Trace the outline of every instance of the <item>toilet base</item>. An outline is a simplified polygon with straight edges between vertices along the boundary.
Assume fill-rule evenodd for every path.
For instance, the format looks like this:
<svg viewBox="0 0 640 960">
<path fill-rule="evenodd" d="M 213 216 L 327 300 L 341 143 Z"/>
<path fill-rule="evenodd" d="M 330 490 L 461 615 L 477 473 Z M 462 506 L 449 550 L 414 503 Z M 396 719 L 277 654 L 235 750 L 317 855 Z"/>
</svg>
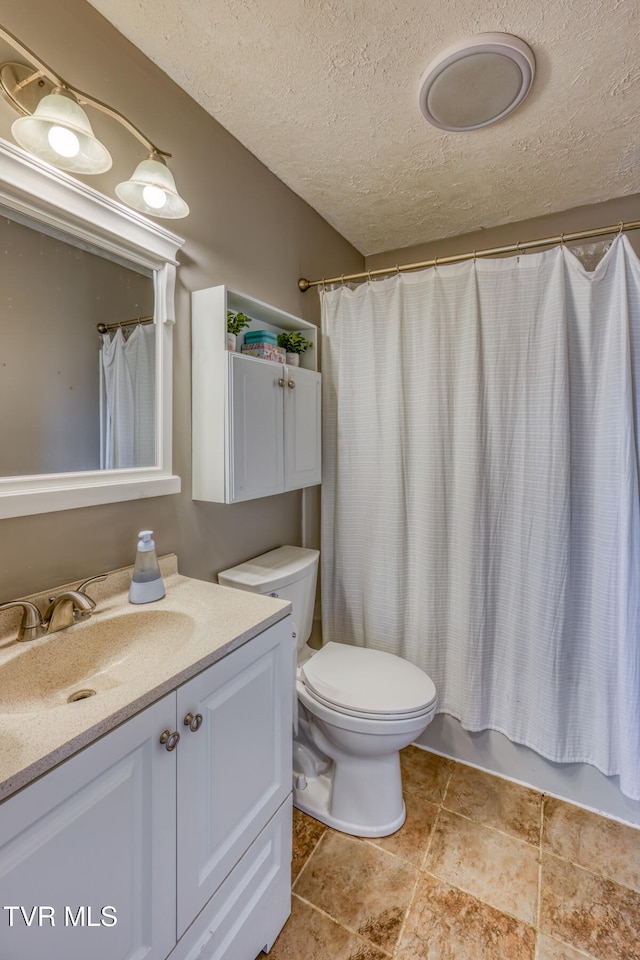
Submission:
<svg viewBox="0 0 640 960">
<path fill-rule="evenodd" d="M 399 810 L 394 811 L 393 818 L 383 823 L 373 823 L 364 825 L 359 822 L 351 822 L 337 818 L 330 812 L 333 783 L 332 772 L 307 779 L 294 776 L 293 801 L 295 807 L 336 830 L 350 835 L 369 838 L 384 837 L 396 832 L 404 824 L 406 817 L 406 810 L 403 800 Z M 307 784 L 303 790 L 295 783 L 301 779 Z"/>
</svg>

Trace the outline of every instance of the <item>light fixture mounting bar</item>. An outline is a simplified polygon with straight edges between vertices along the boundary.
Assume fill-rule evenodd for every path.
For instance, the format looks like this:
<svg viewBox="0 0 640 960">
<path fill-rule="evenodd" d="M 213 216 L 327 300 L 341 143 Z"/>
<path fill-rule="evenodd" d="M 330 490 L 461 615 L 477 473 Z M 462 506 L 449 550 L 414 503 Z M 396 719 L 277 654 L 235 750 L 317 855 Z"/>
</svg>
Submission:
<svg viewBox="0 0 640 960">
<path fill-rule="evenodd" d="M 33 81 L 46 84 L 48 93 L 51 87 L 58 87 L 71 93 L 82 106 L 88 105 L 107 115 L 124 127 L 152 154 L 170 158 L 170 153 L 162 150 L 143 134 L 141 130 L 116 109 L 72 86 L 35 55 L 30 49 L 0 25 L 0 37 L 5 41 L 21 56 L 31 64 L 35 71 L 32 75 L 23 64 L 3 64 L 0 68 L 0 91 L 16 110 L 27 115 L 34 113 L 30 107 L 32 99 L 22 96 L 30 88 Z"/>
</svg>

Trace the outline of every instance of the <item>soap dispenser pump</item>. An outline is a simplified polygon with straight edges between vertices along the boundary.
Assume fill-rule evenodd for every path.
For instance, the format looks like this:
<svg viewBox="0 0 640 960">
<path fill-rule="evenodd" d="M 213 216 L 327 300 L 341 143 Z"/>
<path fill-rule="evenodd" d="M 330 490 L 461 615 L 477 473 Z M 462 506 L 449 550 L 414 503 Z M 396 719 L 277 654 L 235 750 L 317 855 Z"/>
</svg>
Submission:
<svg viewBox="0 0 640 960">
<path fill-rule="evenodd" d="M 129 600 L 133 603 L 146 603 L 161 599 L 165 594 L 165 589 L 160 571 L 154 542 L 152 538 L 153 531 L 148 530 L 140 532 L 131 584 L 129 594 Z"/>
</svg>

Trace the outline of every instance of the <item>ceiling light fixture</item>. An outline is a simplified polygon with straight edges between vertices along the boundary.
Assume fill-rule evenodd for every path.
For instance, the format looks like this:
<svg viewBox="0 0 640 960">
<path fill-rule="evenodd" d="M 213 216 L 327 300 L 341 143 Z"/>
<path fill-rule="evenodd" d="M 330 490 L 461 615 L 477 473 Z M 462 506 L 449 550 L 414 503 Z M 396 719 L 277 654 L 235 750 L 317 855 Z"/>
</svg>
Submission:
<svg viewBox="0 0 640 960">
<path fill-rule="evenodd" d="M 11 125 L 12 134 L 18 143 L 29 152 L 59 168 L 72 173 L 97 174 L 111 169 L 112 161 L 109 151 L 94 135 L 89 118 L 82 107 L 89 106 L 107 115 L 119 123 L 143 145 L 148 153 L 148 158 L 139 164 L 130 180 L 115 187 L 119 199 L 140 212 L 162 218 L 178 219 L 188 215 L 190 208 L 177 192 L 174 179 L 164 160 L 172 155 L 156 147 L 136 126 L 117 110 L 69 85 L 4 28 L 0 27 L 0 37 L 12 46 L 30 65 L 22 63 L 5 63 L 0 65 L 0 93 L 22 116 Z"/>
<path fill-rule="evenodd" d="M 459 42 L 448 48 L 431 62 L 421 78 L 419 90 L 419 105 L 424 116 L 430 123 L 443 130 L 456 131 L 469 131 L 488 126 L 501 120 L 518 107 L 530 90 L 535 72 L 534 54 L 525 42 L 514 36 L 502 33 L 485 33 Z"/>
</svg>

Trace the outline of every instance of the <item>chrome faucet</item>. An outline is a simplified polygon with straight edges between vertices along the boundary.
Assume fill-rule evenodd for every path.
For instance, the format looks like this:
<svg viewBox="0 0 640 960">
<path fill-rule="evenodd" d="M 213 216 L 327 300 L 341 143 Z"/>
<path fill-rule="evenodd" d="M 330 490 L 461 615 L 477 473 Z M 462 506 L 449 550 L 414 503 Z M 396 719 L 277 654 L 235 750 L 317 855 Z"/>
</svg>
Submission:
<svg viewBox="0 0 640 960">
<path fill-rule="evenodd" d="M 99 575 L 86 580 L 75 589 L 65 591 L 58 596 L 49 598 L 49 603 L 43 617 L 35 604 L 27 600 L 11 601 L 0 605 L 0 610 L 16 607 L 23 607 L 23 615 L 17 638 L 18 642 L 36 639 L 46 634 L 54 633 L 90 617 L 97 603 L 85 593 L 85 588 L 91 583 L 104 580 L 107 575 Z"/>
</svg>

